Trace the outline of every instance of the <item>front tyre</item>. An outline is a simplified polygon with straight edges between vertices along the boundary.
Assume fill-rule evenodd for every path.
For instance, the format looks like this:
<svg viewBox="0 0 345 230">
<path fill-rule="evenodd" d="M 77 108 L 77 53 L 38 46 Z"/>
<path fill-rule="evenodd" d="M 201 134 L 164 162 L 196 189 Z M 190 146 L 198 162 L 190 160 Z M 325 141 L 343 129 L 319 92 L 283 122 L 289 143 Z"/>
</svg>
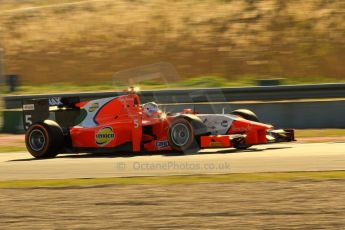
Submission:
<svg viewBox="0 0 345 230">
<path fill-rule="evenodd" d="M 185 153 L 194 153 L 198 152 L 200 148 L 196 137 L 194 128 L 190 121 L 184 118 L 177 118 L 170 124 L 168 132 L 168 140 L 170 145 L 174 150 Z"/>
<path fill-rule="evenodd" d="M 61 127 L 55 122 L 50 120 L 46 120 L 46 121 L 32 125 L 27 131 L 25 136 L 25 140 L 26 146 L 31 155 L 37 158 L 52 158 L 56 156 L 63 145 L 63 133 Z"/>
<path fill-rule="evenodd" d="M 259 122 L 259 120 L 256 114 L 250 110 L 246 109 L 237 109 L 239 110 L 235 110 L 231 112 L 232 115 L 236 115 L 241 117 L 247 120 L 253 121 L 255 122 Z"/>
<path fill-rule="evenodd" d="M 259 120 L 256 114 L 250 110 L 246 109 L 239 109 L 231 112 L 232 115 L 236 115 L 241 117 L 245 119 L 250 121 L 259 122 Z M 247 145 L 245 141 L 246 141 L 245 138 L 239 138 L 238 140 L 234 140 L 233 144 L 234 148 L 241 150 L 244 150 L 249 148 L 253 145 Z"/>
</svg>

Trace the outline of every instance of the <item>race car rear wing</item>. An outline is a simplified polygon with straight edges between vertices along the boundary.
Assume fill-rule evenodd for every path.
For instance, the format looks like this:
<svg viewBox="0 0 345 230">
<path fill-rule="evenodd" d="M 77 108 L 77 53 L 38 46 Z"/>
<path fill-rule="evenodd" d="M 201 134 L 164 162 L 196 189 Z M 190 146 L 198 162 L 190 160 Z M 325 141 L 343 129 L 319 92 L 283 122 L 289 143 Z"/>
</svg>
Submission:
<svg viewBox="0 0 345 230">
<path fill-rule="evenodd" d="M 80 109 L 74 105 L 80 102 L 80 97 L 67 97 L 65 98 L 55 97 L 53 98 L 29 99 L 23 100 L 22 104 L 23 112 L 23 120 L 24 130 L 26 130 L 32 125 L 36 123 L 42 122 L 47 119 L 55 120 L 62 128 L 65 128 L 74 125 L 76 119 L 80 114 Z"/>
</svg>

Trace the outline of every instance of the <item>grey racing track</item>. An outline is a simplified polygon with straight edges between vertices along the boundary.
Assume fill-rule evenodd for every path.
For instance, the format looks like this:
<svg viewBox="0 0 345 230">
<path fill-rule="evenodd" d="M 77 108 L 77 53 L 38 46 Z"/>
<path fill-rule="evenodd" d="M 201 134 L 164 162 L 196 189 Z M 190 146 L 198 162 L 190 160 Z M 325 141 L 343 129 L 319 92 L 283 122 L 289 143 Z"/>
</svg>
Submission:
<svg viewBox="0 0 345 230">
<path fill-rule="evenodd" d="M 302 171 L 316 171 L 345 170 L 345 142 L 333 143 L 290 143 L 254 146 L 247 150 L 223 149 L 210 149 L 201 151 L 199 154 L 189 155 L 180 155 L 176 153 L 135 154 L 122 154 L 118 153 L 110 154 L 71 154 L 59 155 L 53 159 L 49 159 L 39 160 L 32 158 L 30 154 L 26 152 L 16 153 L 0 153 L 0 180 L 53 179 L 76 178 L 126 177 L 139 176 L 195 175 L 204 174 L 242 173 L 253 172 L 279 172 Z"/>
</svg>

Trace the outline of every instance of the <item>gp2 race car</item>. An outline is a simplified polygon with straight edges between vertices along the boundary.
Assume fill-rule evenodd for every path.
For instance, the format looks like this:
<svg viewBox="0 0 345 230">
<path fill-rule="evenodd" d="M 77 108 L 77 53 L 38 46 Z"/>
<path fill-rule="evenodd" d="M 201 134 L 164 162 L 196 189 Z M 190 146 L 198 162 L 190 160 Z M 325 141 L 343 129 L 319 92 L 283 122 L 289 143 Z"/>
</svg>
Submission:
<svg viewBox="0 0 345 230">
<path fill-rule="evenodd" d="M 141 105 L 139 96 L 134 92 L 129 91 L 125 95 L 88 101 L 81 101 L 76 97 L 71 97 L 52 99 L 32 99 L 23 101 L 23 120 L 26 132 L 25 139 L 26 146 L 31 155 L 37 158 L 46 158 L 55 157 L 58 153 L 97 152 L 130 151 L 135 152 L 170 151 L 185 153 L 196 153 L 199 149 L 210 148 L 229 148 L 246 149 L 253 145 L 294 141 L 294 129 L 274 130 L 271 125 L 260 123 L 257 117 L 253 112 L 244 109 L 236 110 L 229 114 L 199 114 L 190 109 L 185 109 L 181 113 L 167 114 L 161 111 L 158 105 L 152 102 Z"/>
</svg>

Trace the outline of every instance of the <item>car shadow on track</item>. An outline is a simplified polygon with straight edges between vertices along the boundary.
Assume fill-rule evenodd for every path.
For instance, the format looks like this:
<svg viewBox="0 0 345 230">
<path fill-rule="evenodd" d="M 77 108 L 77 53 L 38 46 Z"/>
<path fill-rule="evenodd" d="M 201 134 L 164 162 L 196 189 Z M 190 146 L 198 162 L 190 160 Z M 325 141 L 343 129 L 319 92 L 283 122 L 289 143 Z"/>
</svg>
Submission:
<svg viewBox="0 0 345 230">
<path fill-rule="evenodd" d="M 222 154 L 235 153 L 239 154 L 244 152 L 248 153 L 249 152 L 261 152 L 271 150 L 277 150 L 293 148 L 290 146 L 285 146 L 283 147 L 276 147 L 260 148 L 252 147 L 244 150 L 232 149 L 219 150 L 214 152 L 215 153 L 204 152 L 206 153 L 199 153 L 202 154 L 212 154 L 217 153 Z"/>
<path fill-rule="evenodd" d="M 17 159 L 7 161 L 9 162 L 32 161 L 37 161 L 57 159 L 63 158 L 78 159 L 83 158 L 87 159 L 94 158 L 127 158 L 145 156 L 153 156 L 176 157 L 182 157 L 194 155 L 201 155 L 224 154 L 238 154 L 251 152 L 254 153 L 266 151 L 271 150 L 276 150 L 292 148 L 291 146 L 286 146 L 282 147 L 272 147 L 262 148 L 252 147 L 244 150 L 240 150 L 232 148 L 226 149 L 216 149 L 210 153 L 210 151 L 204 152 L 203 151 L 193 154 L 186 154 L 173 151 L 157 152 L 149 152 L 135 153 L 129 152 L 121 153 L 117 152 L 111 153 L 73 153 L 61 154 L 53 158 L 47 158 L 41 159 L 33 158 Z"/>
</svg>

